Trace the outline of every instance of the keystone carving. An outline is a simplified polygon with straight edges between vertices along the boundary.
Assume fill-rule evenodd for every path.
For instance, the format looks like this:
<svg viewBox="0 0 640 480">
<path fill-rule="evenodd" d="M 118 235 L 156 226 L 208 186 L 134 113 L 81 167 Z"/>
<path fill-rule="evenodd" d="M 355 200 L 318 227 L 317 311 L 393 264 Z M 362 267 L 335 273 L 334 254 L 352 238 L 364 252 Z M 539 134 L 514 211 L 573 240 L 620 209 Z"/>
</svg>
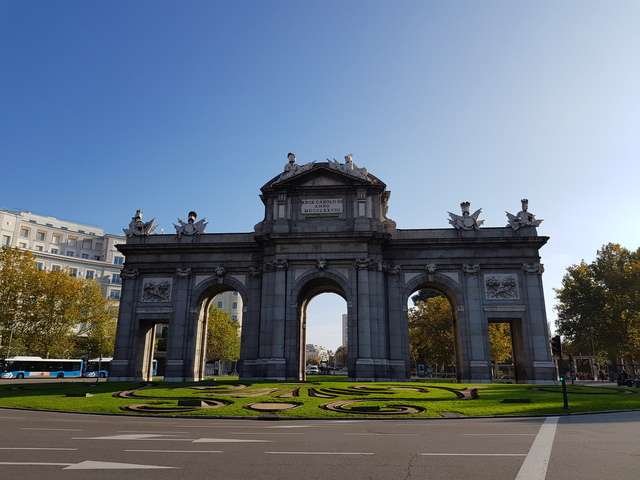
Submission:
<svg viewBox="0 0 640 480">
<path fill-rule="evenodd" d="M 121 277 L 128 279 L 132 279 L 137 277 L 139 274 L 139 270 L 135 268 L 124 268 L 121 273 Z"/>
<path fill-rule="evenodd" d="M 180 268 L 180 267 L 176 269 L 176 275 L 179 277 L 183 277 L 183 278 L 191 276 L 192 270 L 190 267 Z"/>
<path fill-rule="evenodd" d="M 317 269 L 320 270 L 325 270 L 327 267 L 328 263 L 326 259 L 318 259 L 316 265 Z"/>
<path fill-rule="evenodd" d="M 437 269 L 437 265 L 434 263 L 428 263 L 430 264 L 426 264 L 425 267 L 426 272 L 431 274 L 435 273 Z"/>
<path fill-rule="evenodd" d="M 523 263 L 522 267 L 525 272 L 529 273 L 533 273 L 542 274 L 544 271 L 544 265 L 540 263 L 536 262 L 532 263 Z"/>
<path fill-rule="evenodd" d="M 224 276 L 226 272 L 226 269 L 222 266 L 217 266 L 215 267 L 214 268 L 214 272 L 218 279 L 222 279 Z"/>
<path fill-rule="evenodd" d="M 475 274 L 479 273 L 480 269 L 480 265 L 478 264 L 463 264 L 463 272 L 466 273 L 471 274 Z"/>
</svg>

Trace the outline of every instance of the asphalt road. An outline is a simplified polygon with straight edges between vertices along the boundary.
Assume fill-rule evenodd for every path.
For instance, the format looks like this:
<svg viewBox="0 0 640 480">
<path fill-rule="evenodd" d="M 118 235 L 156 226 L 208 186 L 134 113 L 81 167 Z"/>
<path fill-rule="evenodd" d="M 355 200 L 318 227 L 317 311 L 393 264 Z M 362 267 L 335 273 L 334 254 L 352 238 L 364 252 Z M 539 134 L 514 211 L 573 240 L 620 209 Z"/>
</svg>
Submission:
<svg viewBox="0 0 640 480">
<path fill-rule="evenodd" d="M 485 479 L 489 480 L 596 479 L 637 480 L 640 476 L 640 413 L 609 414 L 527 419 L 452 419 L 428 421 L 258 421 L 140 418 L 19 411 L 0 409 L 0 479 L 158 479 L 306 479 L 395 479 Z"/>
</svg>

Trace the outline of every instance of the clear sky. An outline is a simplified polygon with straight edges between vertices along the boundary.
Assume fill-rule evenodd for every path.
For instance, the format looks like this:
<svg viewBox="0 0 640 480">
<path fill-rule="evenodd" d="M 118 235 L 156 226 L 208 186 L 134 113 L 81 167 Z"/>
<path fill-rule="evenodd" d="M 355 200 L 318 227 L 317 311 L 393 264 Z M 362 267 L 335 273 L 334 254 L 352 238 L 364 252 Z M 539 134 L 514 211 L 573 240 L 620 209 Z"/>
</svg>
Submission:
<svg viewBox="0 0 640 480">
<path fill-rule="evenodd" d="M 539 232 L 552 238 L 542 250 L 549 318 L 553 322 L 553 288 L 558 286 L 565 266 L 592 257 L 600 245 L 611 240 L 636 249 L 640 241 L 640 47 L 640 2 L 538 1 L 503 2 L 250 1 L 23 2 L 0 0 L 0 207 L 28 210 L 97 225 L 118 233 L 140 206 L 170 232 L 171 222 L 192 208 L 210 219 L 209 232 L 250 231 L 263 215 L 257 189 L 283 168 L 287 151 L 295 151 L 300 163 L 353 153 L 355 161 L 385 181 L 392 192 L 389 214 L 401 228 L 447 227 L 446 213 L 465 199 L 482 210 L 488 226 L 504 225 L 504 210 L 518 212 L 522 196 L 530 198 L 530 210 L 544 220 Z M 313 343 L 339 343 L 342 303 L 317 299 L 327 304 L 309 322 L 335 322 L 333 338 L 322 334 Z"/>
</svg>

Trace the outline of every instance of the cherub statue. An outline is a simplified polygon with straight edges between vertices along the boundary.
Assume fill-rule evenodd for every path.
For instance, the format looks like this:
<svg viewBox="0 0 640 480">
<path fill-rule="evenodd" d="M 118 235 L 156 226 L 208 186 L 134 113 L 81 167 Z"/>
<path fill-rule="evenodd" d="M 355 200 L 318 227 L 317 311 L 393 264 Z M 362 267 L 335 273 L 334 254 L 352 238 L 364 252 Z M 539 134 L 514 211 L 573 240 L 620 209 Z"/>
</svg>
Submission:
<svg viewBox="0 0 640 480">
<path fill-rule="evenodd" d="M 529 226 L 536 227 L 542 223 L 542 219 L 537 220 L 534 215 L 528 212 L 528 199 L 521 199 L 522 210 L 515 215 L 508 212 L 505 212 L 508 219 L 508 226 L 512 227 L 513 230 L 516 231 L 523 227 Z"/>
<path fill-rule="evenodd" d="M 457 230 L 477 230 L 484 222 L 484 220 L 477 220 L 482 210 L 483 209 L 479 209 L 472 214 L 469 213 L 470 202 L 466 201 L 460 204 L 462 212 L 462 216 L 451 213 L 453 212 L 448 212 L 450 219 L 448 219 L 449 223 Z"/>
<path fill-rule="evenodd" d="M 295 153 L 289 152 L 287 156 L 288 163 L 285 165 L 284 170 L 285 172 L 289 172 L 296 169 L 297 166 L 295 162 L 296 162 L 296 157 Z"/>
<path fill-rule="evenodd" d="M 128 228 L 122 229 L 127 237 L 141 236 L 145 236 L 150 235 L 154 232 L 157 226 L 154 218 L 147 222 L 143 222 L 143 214 L 141 209 L 137 209 L 135 214 L 132 218 L 129 224 Z"/>
<path fill-rule="evenodd" d="M 178 238 L 184 235 L 187 236 L 191 236 L 198 235 L 204 233 L 205 228 L 207 224 L 206 219 L 202 219 L 196 222 L 197 217 L 197 213 L 194 211 L 190 211 L 188 214 L 188 218 L 187 222 L 182 221 L 184 220 L 178 219 L 178 224 L 174 224 Z"/>
</svg>

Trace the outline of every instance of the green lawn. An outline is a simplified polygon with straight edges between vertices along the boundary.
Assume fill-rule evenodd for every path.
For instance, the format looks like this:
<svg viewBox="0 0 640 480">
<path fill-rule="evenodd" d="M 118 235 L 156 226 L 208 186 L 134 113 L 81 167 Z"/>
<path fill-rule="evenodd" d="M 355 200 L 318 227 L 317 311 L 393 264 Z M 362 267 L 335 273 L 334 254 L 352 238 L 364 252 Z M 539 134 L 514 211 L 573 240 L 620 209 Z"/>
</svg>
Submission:
<svg viewBox="0 0 640 480">
<path fill-rule="evenodd" d="M 147 385 L 139 383 L 105 382 L 97 385 L 84 383 L 34 384 L 0 384 L 0 407 L 12 407 L 77 412 L 112 413 L 125 413 L 142 415 L 251 417 L 318 418 L 409 418 L 502 415 L 534 415 L 563 413 L 561 392 L 559 386 L 546 386 L 503 384 L 467 384 L 428 382 L 354 382 L 338 377 L 315 377 L 305 383 L 269 382 L 241 382 L 235 377 L 190 384 L 165 384 L 157 382 Z M 570 413 L 611 410 L 640 409 L 640 389 L 590 386 L 569 386 Z M 297 405 L 293 408 L 276 412 L 255 411 L 247 407 L 255 403 L 289 403 Z M 480 396 L 476 399 L 460 399 L 460 392 L 469 387 L 476 387 Z M 113 396 L 120 391 L 130 391 L 133 396 Z M 191 405 L 179 406 L 177 402 L 191 400 Z M 202 401 L 205 409 L 192 403 Z M 82 395 L 90 392 L 90 397 L 68 395 Z M 402 414 L 397 410 L 404 410 L 410 413 Z M 138 411 L 128 410 L 133 405 Z"/>
</svg>

